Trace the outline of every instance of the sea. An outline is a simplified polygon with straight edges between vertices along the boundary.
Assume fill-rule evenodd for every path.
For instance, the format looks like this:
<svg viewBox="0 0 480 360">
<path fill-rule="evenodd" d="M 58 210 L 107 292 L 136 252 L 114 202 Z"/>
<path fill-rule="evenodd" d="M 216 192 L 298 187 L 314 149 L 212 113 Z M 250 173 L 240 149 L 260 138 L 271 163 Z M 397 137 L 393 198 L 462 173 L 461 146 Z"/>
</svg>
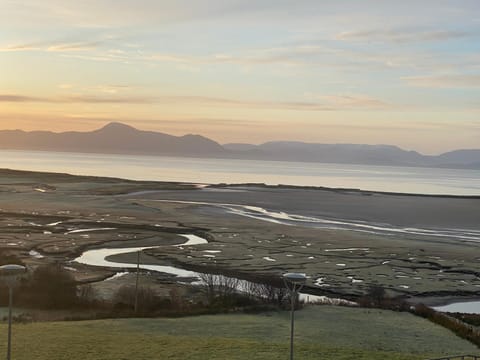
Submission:
<svg viewBox="0 0 480 360">
<path fill-rule="evenodd" d="M 425 194 L 480 196 L 480 170 L 383 166 L 296 162 L 262 161 L 202 158 L 80 153 L 0 150 L 0 168 L 35 171 L 68 173 L 78 175 L 104 176 L 140 180 L 170 181 L 203 184 L 232 183 L 262 183 L 276 185 L 316 186 L 338 188 L 352 188 L 373 191 Z M 479 301 L 470 302 L 450 304 L 446 307 L 437 307 L 438 311 L 462 311 L 480 314 Z M 94 261 L 105 261 L 104 249 L 97 249 L 91 254 L 87 252 L 93 259 L 91 265 L 97 265 Z M 186 270 L 173 268 L 167 269 L 160 270 L 173 273 Z M 111 252 L 119 249 L 107 249 Z M 129 264 L 119 264 L 124 267 Z M 186 237 L 195 235 L 182 235 Z M 81 255 L 86 258 L 86 253 Z M 138 248 L 120 250 L 130 250 Z"/>
<path fill-rule="evenodd" d="M 229 159 L 131 155 L 9 150 L 0 150 L 0 168 L 35 171 L 68 173 L 78 175 L 88 175 L 114 177 L 137 180 L 172 181 L 205 184 L 227 183 L 231 184 L 246 183 L 257 183 L 340 188 L 351 188 L 364 190 L 422 194 L 455 195 L 480 195 L 480 170 L 412 167 L 360 165 L 300 162 L 268 161 Z"/>
</svg>

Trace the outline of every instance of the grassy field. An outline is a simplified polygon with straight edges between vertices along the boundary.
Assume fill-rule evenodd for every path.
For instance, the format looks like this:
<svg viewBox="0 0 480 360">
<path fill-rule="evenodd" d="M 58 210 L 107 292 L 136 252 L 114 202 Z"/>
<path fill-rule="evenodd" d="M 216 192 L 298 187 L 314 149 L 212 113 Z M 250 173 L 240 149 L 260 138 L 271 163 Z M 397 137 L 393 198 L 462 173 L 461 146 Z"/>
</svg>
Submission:
<svg viewBox="0 0 480 360">
<path fill-rule="evenodd" d="M 117 360 L 122 359 L 199 359 L 288 359 L 289 313 L 280 313 L 253 315 L 242 315 L 238 314 L 203 316 L 174 319 L 129 319 L 71 322 L 16 324 L 14 330 L 14 360 L 87 359 Z M 323 306 L 315 306 L 297 312 L 296 345 L 296 359 L 426 359 L 430 357 L 445 354 L 478 353 L 475 347 L 442 328 L 408 314 L 385 311 Z M 0 327 L 0 333 L 6 335 L 6 328 L 3 323 Z M 0 345 L 0 354 L 4 354 L 5 346 L 4 341 Z"/>
</svg>

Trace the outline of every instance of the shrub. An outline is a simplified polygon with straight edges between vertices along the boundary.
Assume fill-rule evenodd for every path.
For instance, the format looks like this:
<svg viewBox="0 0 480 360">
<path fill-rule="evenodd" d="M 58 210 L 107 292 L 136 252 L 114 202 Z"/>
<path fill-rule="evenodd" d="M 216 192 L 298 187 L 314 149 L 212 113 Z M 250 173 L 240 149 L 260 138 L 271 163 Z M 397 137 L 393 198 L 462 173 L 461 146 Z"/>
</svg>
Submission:
<svg viewBox="0 0 480 360">
<path fill-rule="evenodd" d="M 138 302 L 137 301 L 138 309 L 138 313 L 142 314 L 146 314 L 152 312 L 156 307 L 160 303 L 153 289 L 149 287 L 139 287 L 137 292 Z M 136 293 L 135 286 L 129 285 L 123 285 L 115 293 L 113 298 L 113 302 L 117 309 L 128 309 L 133 310 L 135 305 L 135 301 Z"/>
<path fill-rule="evenodd" d="M 40 266 L 26 279 L 22 281 L 19 290 L 19 303 L 29 306 L 47 309 L 62 309 L 69 308 L 77 304 L 77 292 L 75 280 L 70 273 L 58 264 L 49 264 L 51 265 Z"/>
<path fill-rule="evenodd" d="M 413 313 L 417 315 L 421 316 L 431 321 L 452 331 L 458 336 L 467 340 L 474 344 L 480 348 L 480 331 L 474 328 L 470 325 L 466 324 L 459 320 L 453 317 L 443 313 L 437 311 L 422 304 L 419 304 L 413 308 Z"/>
</svg>

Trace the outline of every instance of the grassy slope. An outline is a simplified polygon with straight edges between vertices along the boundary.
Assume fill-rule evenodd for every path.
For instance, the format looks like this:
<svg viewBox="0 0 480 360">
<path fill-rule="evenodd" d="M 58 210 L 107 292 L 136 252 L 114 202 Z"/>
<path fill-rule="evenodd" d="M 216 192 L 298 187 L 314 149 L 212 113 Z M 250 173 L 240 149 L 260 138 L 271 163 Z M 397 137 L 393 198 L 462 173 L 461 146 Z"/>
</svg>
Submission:
<svg viewBox="0 0 480 360">
<path fill-rule="evenodd" d="M 34 359 L 38 360 L 55 359 L 101 359 L 108 360 L 131 359 L 250 359 L 287 359 L 289 328 L 288 313 L 267 315 L 219 315 L 172 319 L 129 319 L 75 322 L 39 323 L 24 325 L 15 325 L 14 358 L 18 360 Z M 474 346 L 456 337 L 446 330 L 419 318 L 406 314 L 375 310 L 355 309 L 323 306 L 308 308 L 297 313 L 296 359 L 424 359 L 434 355 L 478 352 Z M 0 345 L 0 354 L 4 353 L 5 349 L 3 341 Z M 6 328 L 2 324 L 0 332 L 6 334 Z"/>
</svg>

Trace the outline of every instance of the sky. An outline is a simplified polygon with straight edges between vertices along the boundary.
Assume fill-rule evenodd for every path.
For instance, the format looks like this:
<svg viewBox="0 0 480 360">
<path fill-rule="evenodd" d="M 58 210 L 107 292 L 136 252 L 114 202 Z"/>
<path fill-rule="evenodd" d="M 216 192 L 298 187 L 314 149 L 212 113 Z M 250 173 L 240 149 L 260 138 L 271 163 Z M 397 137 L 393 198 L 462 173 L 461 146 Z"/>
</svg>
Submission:
<svg viewBox="0 0 480 360">
<path fill-rule="evenodd" d="M 256 143 L 278 140 L 291 140 L 325 143 L 390 144 L 428 154 L 436 154 L 458 148 L 480 148 L 480 1 L 476 0 L 185 0 L 35 0 L 0 0 L 0 129 L 67 131 L 91 131 L 115 120 L 142 129 L 181 135 L 189 133 L 201 134 L 221 143 L 239 142 Z"/>
</svg>

